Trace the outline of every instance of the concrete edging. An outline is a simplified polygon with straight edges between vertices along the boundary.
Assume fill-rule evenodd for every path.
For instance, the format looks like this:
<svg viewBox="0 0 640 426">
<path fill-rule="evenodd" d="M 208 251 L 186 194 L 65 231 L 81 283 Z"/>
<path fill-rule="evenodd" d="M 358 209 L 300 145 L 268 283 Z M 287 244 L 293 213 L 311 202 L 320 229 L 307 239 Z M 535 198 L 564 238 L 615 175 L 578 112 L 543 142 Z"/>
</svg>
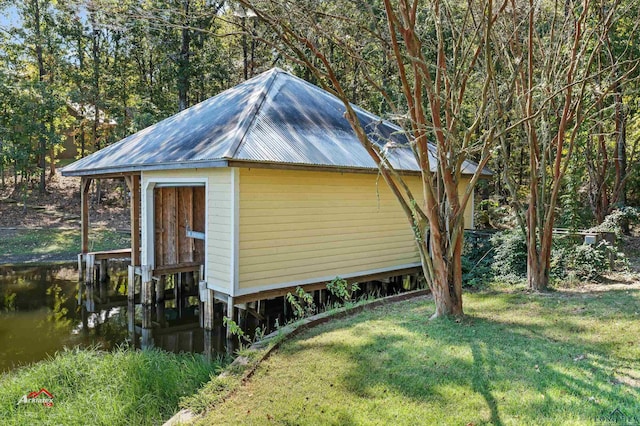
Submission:
<svg viewBox="0 0 640 426">
<path fill-rule="evenodd" d="M 251 345 L 248 350 L 252 352 L 263 352 L 248 370 L 243 373 L 239 383 L 243 384 L 251 378 L 261 363 L 265 360 L 286 341 L 306 331 L 331 320 L 351 316 L 370 309 L 389 304 L 429 295 L 431 291 L 427 289 L 411 291 L 373 300 L 365 303 L 349 307 L 343 307 L 318 314 L 295 322 L 281 328 L 269 334 L 259 341 Z M 191 422 L 200 416 L 184 408 L 165 422 L 163 426 L 173 426 Z M 223 378 L 230 375 L 229 371 L 236 367 L 240 367 L 248 365 L 250 361 L 247 356 L 239 356 L 217 376 Z M 232 389 L 224 399 L 230 397 L 236 390 Z M 270 343 L 276 339 L 275 343 L 269 347 Z"/>
</svg>

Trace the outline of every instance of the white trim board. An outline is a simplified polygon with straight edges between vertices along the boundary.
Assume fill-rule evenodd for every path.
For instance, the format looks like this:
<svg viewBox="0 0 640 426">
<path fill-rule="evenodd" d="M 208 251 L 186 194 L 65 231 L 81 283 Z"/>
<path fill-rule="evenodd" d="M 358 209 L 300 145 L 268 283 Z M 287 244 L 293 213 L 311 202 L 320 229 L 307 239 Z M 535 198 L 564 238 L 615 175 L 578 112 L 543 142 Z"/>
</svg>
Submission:
<svg viewBox="0 0 640 426">
<path fill-rule="evenodd" d="M 156 188 L 197 186 L 195 187 L 205 187 L 205 216 L 207 211 L 209 201 L 207 196 L 208 192 L 209 179 L 208 176 L 198 177 L 194 176 L 190 177 L 167 177 L 145 176 L 144 171 L 141 175 L 141 183 L 143 186 L 141 193 L 142 223 L 143 221 L 141 244 L 142 250 L 141 265 L 147 265 L 153 269 L 155 266 L 155 228 L 154 213 L 155 209 L 154 202 L 154 189 Z M 205 239 L 204 249 L 205 267 L 205 277 L 206 275 L 206 266 L 208 258 L 208 246 Z M 205 221 L 205 238 L 208 234 L 208 221 Z"/>
<path fill-rule="evenodd" d="M 230 296 L 235 296 L 239 293 L 240 248 L 239 250 L 240 227 L 240 170 L 237 168 L 231 168 L 231 205 L 232 209 L 231 216 L 231 231 L 230 274 L 231 292 Z"/>
</svg>

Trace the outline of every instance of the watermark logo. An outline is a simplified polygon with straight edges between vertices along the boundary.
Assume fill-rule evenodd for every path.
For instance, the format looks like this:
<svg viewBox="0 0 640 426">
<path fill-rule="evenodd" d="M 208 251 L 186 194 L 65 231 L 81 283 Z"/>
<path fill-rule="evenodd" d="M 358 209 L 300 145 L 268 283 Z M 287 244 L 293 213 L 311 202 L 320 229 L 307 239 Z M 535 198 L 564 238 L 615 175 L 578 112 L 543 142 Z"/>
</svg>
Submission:
<svg viewBox="0 0 640 426">
<path fill-rule="evenodd" d="M 53 400 L 54 396 L 48 391 L 44 387 L 38 391 L 34 391 L 24 395 L 20 398 L 17 404 L 42 404 L 47 407 L 53 407 Z"/>
<path fill-rule="evenodd" d="M 614 410 L 595 419 L 603 423 L 611 424 L 628 425 L 640 425 L 640 417 L 636 416 L 630 414 L 625 412 L 619 408 L 615 408 Z"/>
</svg>

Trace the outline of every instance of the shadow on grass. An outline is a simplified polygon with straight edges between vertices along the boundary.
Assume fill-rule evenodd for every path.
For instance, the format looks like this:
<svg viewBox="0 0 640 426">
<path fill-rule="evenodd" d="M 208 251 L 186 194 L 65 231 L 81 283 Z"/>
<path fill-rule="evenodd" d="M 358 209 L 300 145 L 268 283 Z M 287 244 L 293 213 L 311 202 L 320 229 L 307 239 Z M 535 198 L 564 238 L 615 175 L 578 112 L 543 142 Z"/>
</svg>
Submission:
<svg viewBox="0 0 640 426">
<path fill-rule="evenodd" d="M 588 303 L 588 320 L 613 321 L 640 311 L 640 301 L 623 291 L 598 298 L 581 297 L 545 300 L 524 295 L 542 313 L 536 318 L 501 319 L 499 310 L 473 314 L 460 321 L 445 319 L 429 321 L 424 302 L 402 304 L 407 310 L 373 321 L 394 321 L 390 328 L 381 331 L 366 323 L 371 319 L 366 315 L 331 330 L 351 328 L 353 334 L 367 342 L 360 345 L 332 342 L 328 345 L 305 342 L 304 350 L 326 349 L 347 357 L 352 367 L 343 380 L 351 393 L 364 398 L 372 397 L 381 389 L 392 389 L 419 404 L 433 404 L 445 410 L 460 406 L 460 413 L 449 413 L 450 416 L 468 416 L 457 421 L 489 422 L 498 425 L 508 422 L 554 422 L 566 420 L 599 423 L 606 420 L 609 414 L 618 410 L 633 418 L 640 417 L 640 388 L 620 381 L 615 376 L 631 364 L 632 371 L 640 371 L 637 360 L 611 356 L 607 349 L 611 343 L 597 341 L 597 336 L 586 336 L 590 331 L 583 322 L 585 313 L 577 308 Z M 487 415 L 464 407 L 468 396 L 462 389 L 481 395 Z M 626 299 L 631 302 L 620 311 L 611 312 L 611 303 Z M 507 309 L 517 310 L 519 305 L 529 306 L 517 297 L 509 301 Z M 475 296 L 481 303 L 483 296 Z"/>
</svg>

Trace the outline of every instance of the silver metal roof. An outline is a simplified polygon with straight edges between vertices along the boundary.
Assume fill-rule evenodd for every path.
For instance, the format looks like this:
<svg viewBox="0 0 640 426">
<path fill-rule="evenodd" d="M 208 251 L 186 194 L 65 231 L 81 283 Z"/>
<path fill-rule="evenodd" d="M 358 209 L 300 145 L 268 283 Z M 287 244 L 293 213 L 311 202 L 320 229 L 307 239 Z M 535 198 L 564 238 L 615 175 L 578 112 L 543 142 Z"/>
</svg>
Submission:
<svg viewBox="0 0 640 426">
<path fill-rule="evenodd" d="M 216 167 L 225 166 L 228 161 L 259 163 L 365 169 L 377 169 L 376 165 L 359 141 L 344 116 L 345 108 L 341 101 L 331 94 L 278 68 L 274 68 L 175 115 L 159 122 L 63 168 L 62 173 L 67 176 L 85 176 L 161 169 Z M 420 171 L 407 140 L 400 128 L 361 109 L 354 107 L 371 140 L 382 147 L 395 146 L 386 151 L 391 164 L 400 171 Z M 477 167 L 473 162 L 464 162 L 463 173 L 472 174 Z M 437 162 L 430 147 L 430 162 L 433 168 Z"/>
</svg>

